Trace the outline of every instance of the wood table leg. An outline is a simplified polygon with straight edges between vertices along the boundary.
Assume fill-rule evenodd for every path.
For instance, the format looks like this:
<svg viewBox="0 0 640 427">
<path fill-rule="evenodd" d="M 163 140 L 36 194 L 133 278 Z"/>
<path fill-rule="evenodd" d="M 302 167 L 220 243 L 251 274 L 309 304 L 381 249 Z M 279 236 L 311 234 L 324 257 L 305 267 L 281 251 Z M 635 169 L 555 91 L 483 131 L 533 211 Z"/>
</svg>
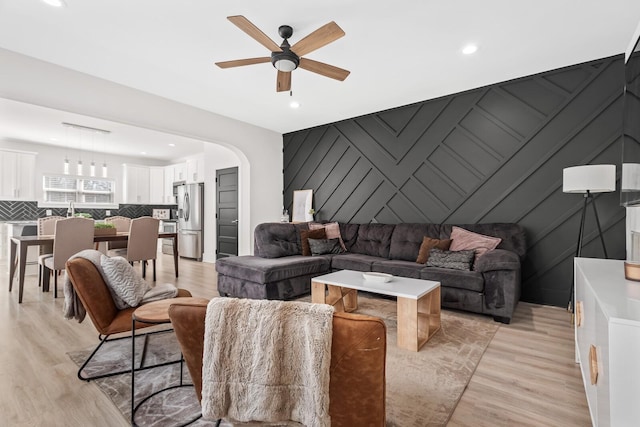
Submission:
<svg viewBox="0 0 640 427">
<path fill-rule="evenodd" d="M 312 291 L 312 303 L 326 304 L 326 301 L 325 288 L 325 284 L 323 283 L 311 281 Z"/>
<path fill-rule="evenodd" d="M 413 351 L 417 351 L 439 330 L 441 325 L 440 312 L 440 288 L 438 287 L 417 300 L 408 298 L 398 297 L 397 300 L 398 325 L 397 329 L 398 339 L 397 343 L 398 347 Z"/>
<path fill-rule="evenodd" d="M 28 246 L 25 244 L 21 244 L 19 250 L 20 248 L 19 263 L 19 303 L 21 303 L 23 298 L 24 282 L 25 276 L 26 262 Z"/>
<path fill-rule="evenodd" d="M 328 295 L 326 299 L 326 303 L 334 306 L 335 312 L 351 312 L 357 309 L 357 290 L 331 285 L 327 285 L 328 289 Z"/>
</svg>

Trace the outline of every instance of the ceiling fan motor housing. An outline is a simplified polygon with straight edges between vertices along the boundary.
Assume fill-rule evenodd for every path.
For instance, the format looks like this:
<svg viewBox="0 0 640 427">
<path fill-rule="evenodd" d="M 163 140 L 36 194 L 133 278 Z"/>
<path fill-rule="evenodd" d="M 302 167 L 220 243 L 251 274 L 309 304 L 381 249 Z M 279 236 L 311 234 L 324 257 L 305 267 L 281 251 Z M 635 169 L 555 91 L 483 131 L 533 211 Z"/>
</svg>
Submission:
<svg viewBox="0 0 640 427">
<path fill-rule="evenodd" d="M 293 30 L 291 26 L 283 25 L 278 28 L 279 35 L 284 39 L 280 47 L 283 51 L 279 52 L 271 52 L 271 62 L 274 67 L 280 71 L 287 72 L 295 70 L 299 64 L 299 56 L 290 50 L 290 45 L 287 39 L 292 36 Z"/>
</svg>

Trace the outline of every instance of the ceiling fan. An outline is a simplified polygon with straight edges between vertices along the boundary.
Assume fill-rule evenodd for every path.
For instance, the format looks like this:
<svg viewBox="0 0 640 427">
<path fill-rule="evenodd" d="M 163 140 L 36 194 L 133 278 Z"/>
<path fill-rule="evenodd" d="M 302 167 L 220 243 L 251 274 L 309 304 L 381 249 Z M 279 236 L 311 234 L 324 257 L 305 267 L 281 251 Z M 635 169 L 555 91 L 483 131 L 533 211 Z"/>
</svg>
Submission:
<svg viewBox="0 0 640 427">
<path fill-rule="evenodd" d="M 305 58 L 303 56 L 340 38 L 345 35 L 344 31 L 333 21 L 321 27 L 291 46 L 287 40 L 293 35 L 293 27 L 286 25 L 280 26 L 278 31 L 283 40 L 280 47 L 244 16 L 238 15 L 226 17 L 233 24 L 271 51 L 271 56 L 227 61 L 215 63 L 221 68 L 227 68 L 271 62 L 274 67 L 278 70 L 276 86 L 277 92 L 287 91 L 291 90 L 291 72 L 298 67 L 330 78 L 342 81 L 351 73 L 346 70 L 324 63 Z"/>
</svg>

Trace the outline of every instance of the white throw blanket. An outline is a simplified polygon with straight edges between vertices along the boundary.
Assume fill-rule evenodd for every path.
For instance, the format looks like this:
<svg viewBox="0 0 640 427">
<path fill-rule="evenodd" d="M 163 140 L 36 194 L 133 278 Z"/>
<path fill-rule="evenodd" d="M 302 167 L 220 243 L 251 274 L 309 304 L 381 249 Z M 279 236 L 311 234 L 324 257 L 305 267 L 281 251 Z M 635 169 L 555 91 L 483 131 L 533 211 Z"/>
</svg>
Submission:
<svg viewBox="0 0 640 427">
<path fill-rule="evenodd" d="M 74 255 L 69 259 L 83 258 L 92 262 L 102 276 L 110 291 L 116 305 L 120 309 L 143 304 L 157 300 L 176 297 L 179 292 L 173 284 L 160 284 L 152 287 L 145 281 L 138 274 L 126 261 L 118 263 L 110 262 L 109 258 L 97 250 L 87 249 Z M 75 319 L 80 323 L 85 319 L 86 311 L 75 291 L 71 282 L 65 270 L 64 286 L 63 287 L 65 300 L 63 310 L 64 318 L 69 319 Z M 138 289 L 127 289 L 134 287 Z"/>
<path fill-rule="evenodd" d="M 258 421 L 269 422 L 296 421 L 308 427 L 330 426 L 329 407 L 329 390 L 333 307 L 329 305 L 294 302 L 225 298 L 214 298 L 208 304 L 206 316 L 203 361 L 202 414 L 205 419 L 229 418 L 241 422 Z"/>
</svg>

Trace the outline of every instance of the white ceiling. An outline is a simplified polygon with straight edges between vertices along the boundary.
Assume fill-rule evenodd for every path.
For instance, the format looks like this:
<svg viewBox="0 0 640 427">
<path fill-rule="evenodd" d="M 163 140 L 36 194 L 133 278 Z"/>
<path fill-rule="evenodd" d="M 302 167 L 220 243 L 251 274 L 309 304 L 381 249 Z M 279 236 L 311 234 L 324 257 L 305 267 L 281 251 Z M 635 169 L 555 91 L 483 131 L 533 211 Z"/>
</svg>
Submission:
<svg viewBox="0 0 640 427">
<path fill-rule="evenodd" d="M 171 0 L 66 0 L 68 7 L 57 10 L 37 0 L 0 0 L 0 47 L 282 133 L 299 130 L 586 61 L 624 53 L 640 20 L 640 0 L 541 0 L 533 2 L 459 0 L 449 2 L 420 0 L 320 1 L 281 0 L 276 3 L 259 0 L 216 1 L 206 0 L 179 1 Z M 276 70 L 268 63 L 222 70 L 213 62 L 270 55 L 267 50 L 228 21 L 228 15 L 244 15 L 279 45 L 278 26 L 288 24 L 294 28 L 291 44 L 332 20 L 346 32 L 346 36 L 305 56 L 352 71 L 343 83 L 298 68 L 292 75 L 292 93 L 275 93 Z M 30 120 L 30 129 L 17 130 L 8 125 L 0 126 L 0 138 L 8 133 L 23 139 L 47 143 L 48 131 L 38 131 L 38 120 Z M 479 44 L 479 51 L 470 57 L 461 54 L 462 47 L 471 42 Z M 302 105 L 296 111 L 288 106 L 293 98 Z M 8 113 L 12 107 L 6 103 L 0 105 Z M 144 149 L 144 141 L 140 140 L 137 151 Z M 121 142 L 112 137 L 113 148 Z M 14 127 L 26 124 L 18 119 Z"/>
</svg>

